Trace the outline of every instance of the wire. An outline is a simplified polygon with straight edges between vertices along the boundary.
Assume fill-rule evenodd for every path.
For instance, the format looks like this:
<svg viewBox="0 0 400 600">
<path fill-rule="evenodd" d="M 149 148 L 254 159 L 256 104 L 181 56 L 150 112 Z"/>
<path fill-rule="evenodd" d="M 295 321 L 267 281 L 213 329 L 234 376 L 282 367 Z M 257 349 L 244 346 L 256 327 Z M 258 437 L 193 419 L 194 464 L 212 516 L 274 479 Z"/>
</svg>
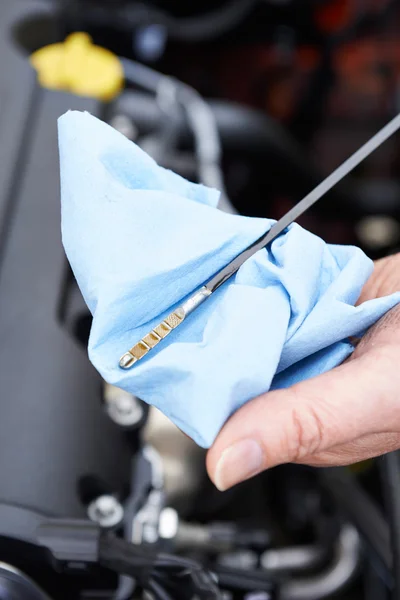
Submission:
<svg viewBox="0 0 400 600">
<path fill-rule="evenodd" d="M 173 600 L 163 585 L 163 579 L 172 586 L 175 582 L 182 588 L 193 590 L 193 595 L 202 600 L 221 600 L 221 595 L 211 575 L 200 564 L 195 561 L 180 557 L 163 553 L 159 553 L 152 548 L 137 546 L 117 537 L 111 533 L 103 533 L 100 539 L 98 553 L 98 560 L 101 565 L 123 575 L 128 575 L 136 579 L 139 585 L 145 589 L 153 592 L 158 600 Z"/>
<path fill-rule="evenodd" d="M 223 194 L 226 195 L 225 185 L 222 173 L 221 164 L 222 155 L 219 136 L 216 122 L 212 110 L 196 91 L 187 86 L 182 86 L 180 92 L 180 96 L 187 114 L 188 120 L 195 136 L 196 154 L 199 164 L 200 177 L 204 184 L 217 189 Z"/>
<path fill-rule="evenodd" d="M 205 186 L 217 189 L 221 192 L 220 206 L 224 205 L 225 210 L 230 210 L 230 203 L 227 196 L 221 164 L 222 154 L 221 144 L 217 125 L 213 111 L 208 104 L 195 89 L 172 77 L 160 73 L 146 66 L 129 59 L 121 58 L 126 80 L 155 94 L 158 102 L 164 113 L 172 111 L 171 105 L 180 104 L 184 110 L 193 133 L 200 180 Z"/>
<path fill-rule="evenodd" d="M 152 592 L 155 597 L 156 600 L 174 600 L 171 596 L 164 588 L 155 578 L 151 578 L 149 581 L 148 587 L 148 591 Z"/>
<path fill-rule="evenodd" d="M 390 539 L 392 554 L 392 572 L 393 576 L 392 597 L 393 600 L 400 600 L 400 455 L 398 451 L 387 454 L 381 458 L 380 464 L 383 486 L 385 503 L 390 532 Z"/>
</svg>

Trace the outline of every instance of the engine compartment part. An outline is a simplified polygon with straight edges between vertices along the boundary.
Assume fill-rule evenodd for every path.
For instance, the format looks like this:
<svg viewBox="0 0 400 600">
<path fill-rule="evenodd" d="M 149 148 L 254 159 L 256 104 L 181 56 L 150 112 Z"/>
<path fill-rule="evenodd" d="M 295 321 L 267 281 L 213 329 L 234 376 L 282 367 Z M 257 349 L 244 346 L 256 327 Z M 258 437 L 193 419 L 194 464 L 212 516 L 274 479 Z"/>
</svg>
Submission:
<svg viewBox="0 0 400 600">
<path fill-rule="evenodd" d="M 0 563 L 0 597 L 9 600 L 49 600 L 48 596 L 31 580 L 24 575 L 23 573 L 11 566 L 5 563 Z"/>
<path fill-rule="evenodd" d="M 282 466 L 224 493 L 217 492 L 205 473 L 204 452 L 155 410 L 103 381 L 89 363 L 86 350 L 92 320 L 64 258 L 60 236 L 59 190 L 56 119 L 68 109 L 88 110 L 151 153 L 163 165 L 195 181 L 213 181 L 226 189 L 224 211 L 278 218 L 384 123 L 389 112 L 398 106 L 397 25 L 400 11 L 395 2 L 369 3 L 368 7 L 345 0 L 308 0 L 300 5 L 293 2 L 224 0 L 207 2 L 105 1 L 0 0 L 0 207 L 0 600 L 193 600 L 200 597 L 228 600 L 388 600 L 397 594 L 398 531 L 397 456 L 349 469 L 318 470 L 297 466 Z M 334 243 L 358 243 L 374 257 L 397 250 L 400 213 L 397 144 L 393 144 L 332 193 L 302 224 Z M 137 64 L 123 92 L 109 104 L 39 87 L 29 61 L 30 53 L 80 30 L 92 35 L 94 42 L 128 61 L 141 61 L 160 73 L 170 74 L 188 93 L 177 102 L 176 85 L 154 89 L 141 85 Z M 99 559 L 99 539 L 109 535 L 108 562 Z M 214 142 L 210 155 L 201 142 L 211 123 Z"/>
<path fill-rule="evenodd" d="M 63 275 L 66 263 L 60 240 L 59 186 L 56 120 L 63 112 L 73 107 L 99 114 L 101 107 L 94 102 L 56 93 L 46 92 L 37 86 L 34 73 L 16 48 L 10 44 L 8 32 L 16 20 L 33 8 L 34 2 L 2 2 L 0 48 L 6 67 L 1 76 L 2 101 L 1 106 L 0 144 L 3 152 L 0 170 L 0 368 L 1 396 L 8 399 L 0 420 L 0 456 L 1 502 L 25 506 L 45 514 L 83 516 L 86 512 L 79 499 L 78 486 L 82 478 L 92 475 L 105 481 L 113 489 L 123 489 L 130 466 L 130 450 L 122 434 L 99 408 L 101 404 L 101 382 L 82 350 L 61 325 L 57 316 L 62 290 Z"/>
</svg>

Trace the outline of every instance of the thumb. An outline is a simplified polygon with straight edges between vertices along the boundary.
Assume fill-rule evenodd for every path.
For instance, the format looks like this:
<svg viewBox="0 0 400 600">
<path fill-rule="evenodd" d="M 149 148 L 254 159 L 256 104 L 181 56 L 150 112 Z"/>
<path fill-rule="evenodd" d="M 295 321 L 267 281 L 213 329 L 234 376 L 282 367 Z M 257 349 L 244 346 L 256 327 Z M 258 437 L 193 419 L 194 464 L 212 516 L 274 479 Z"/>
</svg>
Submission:
<svg viewBox="0 0 400 600">
<path fill-rule="evenodd" d="M 376 345 L 371 352 L 367 352 L 324 374 L 296 385 L 288 389 L 267 393 L 247 403 L 228 420 L 207 456 L 207 469 L 217 488 L 222 491 L 264 470 L 283 463 L 299 462 L 315 454 L 335 446 L 349 442 L 369 433 L 400 430 L 395 398 L 400 384 L 399 370 L 396 365 L 400 356 L 392 351 L 387 352 L 384 346 Z"/>
</svg>

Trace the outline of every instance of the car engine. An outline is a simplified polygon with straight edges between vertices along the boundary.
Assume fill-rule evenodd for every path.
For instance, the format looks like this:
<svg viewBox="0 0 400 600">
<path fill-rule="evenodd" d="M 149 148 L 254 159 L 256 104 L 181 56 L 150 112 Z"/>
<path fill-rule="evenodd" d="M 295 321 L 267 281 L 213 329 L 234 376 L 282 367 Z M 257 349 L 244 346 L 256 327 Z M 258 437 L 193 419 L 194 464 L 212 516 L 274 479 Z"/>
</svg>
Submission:
<svg viewBox="0 0 400 600">
<path fill-rule="evenodd" d="M 92 320 L 62 250 L 56 118 L 70 109 L 85 110 L 101 118 L 151 154 L 161 164 L 185 177 L 223 190 L 222 209 L 246 215 L 278 218 L 385 122 L 393 106 L 399 106 L 400 46 L 396 32 L 400 21 L 399 1 L 304 0 L 144 1 L 125 0 L 0 0 L 0 246 L 0 600 L 188 600 L 201 599 L 246 600 L 388 600 L 397 575 L 400 489 L 392 483 L 400 478 L 397 453 L 349 468 L 315 469 L 294 465 L 281 466 L 221 494 L 214 488 L 205 471 L 205 453 L 155 409 L 103 381 L 89 362 L 86 350 Z M 398 251 L 400 235 L 399 141 L 392 140 L 300 221 L 302 225 L 332 243 L 357 244 L 374 259 Z M 110 102 L 41 87 L 28 58 L 36 50 L 78 31 L 88 32 L 94 41 L 127 61 L 130 76 L 123 91 Z M 203 123 L 212 123 L 216 133 L 214 148 L 205 151 L 200 137 Z M 160 72 L 170 74 L 172 88 L 163 92 L 156 86 Z M 173 93 L 186 89 L 180 104 Z"/>
</svg>

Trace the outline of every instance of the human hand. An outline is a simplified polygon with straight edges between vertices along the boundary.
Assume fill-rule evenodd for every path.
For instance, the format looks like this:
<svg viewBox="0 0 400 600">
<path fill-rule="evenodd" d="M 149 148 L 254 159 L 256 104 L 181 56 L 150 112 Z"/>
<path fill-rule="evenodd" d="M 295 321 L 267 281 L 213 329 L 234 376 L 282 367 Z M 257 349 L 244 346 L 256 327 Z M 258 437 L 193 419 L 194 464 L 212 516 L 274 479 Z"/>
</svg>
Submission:
<svg viewBox="0 0 400 600">
<path fill-rule="evenodd" d="M 316 466 L 337 466 L 355 463 L 400 448 L 400 304 L 388 313 L 361 339 L 350 358 L 340 366 L 315 378 L 300 383 L 288 389 L 266 393 L 243 406 L 228 420 L 207 456 L 207 468 L 211 478 L 219 490 L 224 490 L 269 468 L 286 463 L 295 463 Z M 400 291 L 400 253 L 376 262 L 373 274 L 364 287 L 358 303 Z"/>
</svg>

